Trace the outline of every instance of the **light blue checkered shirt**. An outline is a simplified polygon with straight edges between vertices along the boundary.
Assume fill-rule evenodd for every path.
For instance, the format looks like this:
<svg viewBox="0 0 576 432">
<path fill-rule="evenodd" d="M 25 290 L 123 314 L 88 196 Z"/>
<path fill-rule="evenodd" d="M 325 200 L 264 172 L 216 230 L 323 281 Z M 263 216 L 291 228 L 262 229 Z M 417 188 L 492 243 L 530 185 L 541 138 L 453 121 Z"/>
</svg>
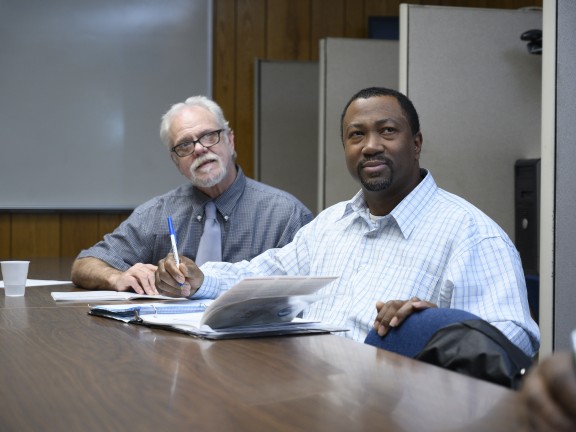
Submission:
<svg viewBox="0 0 576 432">
<path fill-rule="evenodd" d="M 465 200 L 438 188 L 431 174 L 423 170 L 424 179 L 391 213 L 375 222 L 371 220 L 361 191 L 349 202 L 339 203 L 321 212 L 312 222 L 301 229 L 291 243 L 282 248 L 270 250 L 249 261 L 234 264 L 208 263 L 203 266 L 205 281 L 194 297 L 214 298 L 244 277 L 262 275 L 291 275 L 340 276 L 337 280 L 326 287 L 320 294 L 326 297 L 312 305 L 304 314 L 304 318 L 331 323 L 351 329 L 344 336 L 363 342 L 376 316 L 375 303 L 379 300 L 406 300 L 416 296 L 441 306 L 466 310 L 483 318 L 498 328 L 514 343 L 531 356 L 539 348 L 539 329 L 530 316 L 525 281 L 518 252 L 505 232 L 485 214 Z"/>
</svg>

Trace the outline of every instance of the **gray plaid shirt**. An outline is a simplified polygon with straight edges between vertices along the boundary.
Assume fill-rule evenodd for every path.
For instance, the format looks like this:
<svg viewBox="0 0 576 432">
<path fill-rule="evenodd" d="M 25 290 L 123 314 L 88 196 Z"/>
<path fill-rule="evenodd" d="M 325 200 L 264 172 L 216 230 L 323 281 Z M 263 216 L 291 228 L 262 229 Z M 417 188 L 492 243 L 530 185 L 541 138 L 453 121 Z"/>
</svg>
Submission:
<svg viewBox="0 0 576 432">
<path fill-rule="evenodd" d="M 94 246 L 81 252 L 77 258 L 92 257 L 101 259 L 116 268 L 123 271 L 137 263 L 148 263 L 155 264 L 172 250 L 168 231 L 167 217 L 172 215 L 180 254 L 195 260 L 204 222 L 204 204 L 211 199 L 188 183 L 163 195 L 156 197 L 137 207 L 129 217 L 112 233 L 107 235 Z M 284 246 L 291 241 L 298 229 L 310 221 L 313 217 L 311 213 L 303 204 L 290 194 L 245 177 L 242 171 L 238 166 L 238 175 L 232 186 L 214 201 L 217 208 L 217 217 L 221 225 L 222 233 L 223 260 L 227 262 L 236 262 L 250 259 L 268 249 Z"/>
</svg>

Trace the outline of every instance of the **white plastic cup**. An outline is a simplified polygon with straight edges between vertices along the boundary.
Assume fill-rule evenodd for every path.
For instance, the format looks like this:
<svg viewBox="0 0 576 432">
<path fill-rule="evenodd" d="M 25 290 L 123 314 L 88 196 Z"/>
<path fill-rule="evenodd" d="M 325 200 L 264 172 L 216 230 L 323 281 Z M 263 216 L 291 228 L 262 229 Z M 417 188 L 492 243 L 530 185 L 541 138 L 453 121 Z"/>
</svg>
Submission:
<svg viewBox="0 0 576 432">
<path fill-rule="evenodd" d="M 0 263 L 3 277 L 5 296 L 16 297 L 24 296 L 29 265 L 29 261 L 1 261 Z"/>
</svg>

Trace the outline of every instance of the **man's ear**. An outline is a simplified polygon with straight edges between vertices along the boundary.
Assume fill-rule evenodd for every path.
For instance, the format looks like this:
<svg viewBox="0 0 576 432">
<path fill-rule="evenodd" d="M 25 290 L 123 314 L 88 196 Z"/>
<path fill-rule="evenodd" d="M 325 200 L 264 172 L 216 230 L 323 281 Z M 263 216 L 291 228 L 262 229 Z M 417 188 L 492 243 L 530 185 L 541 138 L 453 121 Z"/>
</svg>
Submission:
<svg viewBox="0 0 576 432">
<path fill-rule="evenodd" d="M 175 152 L 170 151 L 170 155 L 171 159 L 173 162 L 177 167 L 179 166 L 178 161 L 178 157 Z"/>
<path fill-rule="evenodd" d="M 420 156 L 422 146 L 423 138 L 421 133 L 419 130 L 414 136 L 414 151 L 415 159 L 418 160 Z"/>
<path fill-rule="evenodd" d="M 235 150 L 235 140 L 234 131 L 231 129 L 229 129 L 227 133 L 228 135 L 228 140 L 230 144 L 232 149 Z"/>
</svg>

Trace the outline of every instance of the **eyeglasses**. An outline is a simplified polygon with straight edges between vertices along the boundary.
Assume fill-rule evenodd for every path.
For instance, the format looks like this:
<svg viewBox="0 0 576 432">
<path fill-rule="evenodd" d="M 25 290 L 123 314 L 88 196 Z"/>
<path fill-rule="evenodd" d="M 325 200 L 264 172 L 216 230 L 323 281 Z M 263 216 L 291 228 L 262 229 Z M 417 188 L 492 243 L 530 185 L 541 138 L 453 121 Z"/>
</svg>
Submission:
<svg viewBox="0 0 576 432">
<path fill-rule="evenodd" d="M 184 157 L 193 154 L 195 150 L 195 146 L 197 143 L 205 148 L 209 148 L 219 143 L 220 141 L 220 133 L 225 129 L 221 129 L 212 131 L 205 134 L 196 140 L 193 140 L 186 142 L 181 143 L 171 148 L 171 151 L 175 153 L 179 157 Z"/>
</svg>

